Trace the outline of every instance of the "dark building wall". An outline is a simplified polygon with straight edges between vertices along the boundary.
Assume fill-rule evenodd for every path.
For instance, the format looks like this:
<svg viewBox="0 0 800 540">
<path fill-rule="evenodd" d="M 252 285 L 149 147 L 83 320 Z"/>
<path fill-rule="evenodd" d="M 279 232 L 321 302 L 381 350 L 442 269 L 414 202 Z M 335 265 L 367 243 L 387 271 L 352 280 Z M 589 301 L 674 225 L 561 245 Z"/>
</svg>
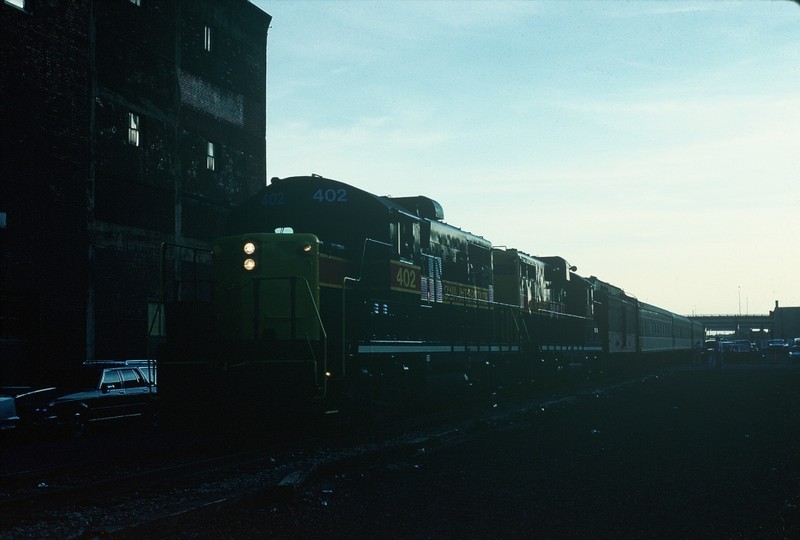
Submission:
<svg viewBox="0 0 800 540">
<path fill-rule="evenodd" d="M 176 131 L 179 100 L 175 83 L 179 66 L 178 2 L 143 2 L 139 7 L 128 1 L 94 1 L 91 22 L 92 68 L 90 74 L 94 171 L 90 185 L 92 250 L 90 255 L 91 293 L 87 300 L 92 318 L 87 327 L 87 357 L 103 358 L 147 357 L 147 301 L 158 295 L 158 245 L 164 241 L 176 242 L 176 180 L 180 175 Z M 129 141 L 129 114 L 137 116 L 136 145 Z"/>
<path fill-rule="evenodd" d="M 93 358 L 144 357 L 149 351 L 147 307 L 160 298 L 160 243 L 186 244 L 203 249 L 220 232 L 229 209 L 265 184 L 266 40 L 270 17 L 245 0 L 176 0 L 142 1 L 139 7 L 129 0 L 86 0 L 71 2 L 35 0 L 24 10 L 0 4 L 2 20 L 3 161 L 0 212 L 8 212 L 8 226 L 0 231 L 3 297 L 16 307 L 0 310 L 3 322 L 0 348 L 14 349 L 15 366 L 22 355 L 28 365 Z M 138 145 L 130 144 L 128 129 L 131 113 L 138 119 Z M 214 143 L 214 169 L 207 169 L 208 142 Z M 211 28 L 211 50 L 206 50 L 206 27 Z M 176 262 L 171 271 L 189 272 Z"/>
<path fill-rule="evenodd" d="M 266 55 L 266 31 L 263 13 L 249 3 L 241 9 L 233 9 L 234 3 L 188 3 L 182 13 L 183 42 L 181 71 L 179 78 L 182 106 L 180 115 L 184 170 L 183 194 L 188 199 L 206 204 L 216 200 L 227 207 L 221 214 L 226 214 L 229 208 L 265 185 L 266 154 L 263 140 L 266 127 Z M 208 141 L 215 143 L 216 167 L 214 172 L 207 170 L 205 147 Z M 184 226 L 201 230 L 205 225 L 187 216 Z M 211 51 L 205 49 L 205 28 L 211 31 Z"/>
<path fill-rule="evenodd" d="M 0 230 L 0 288 L 2 295 L 0 330 L 0 384 L 17 382 L 22 376 L 37 377 L 35 366 L 40 358 L 65 358 L 81 350 L 85 341 L 88 237 L 87 233 L 88 121 L 88 1 L 77 0 L 73 2 L 38 2 L 25 11 L 0 3 L 0 122 L 0 211 L 7 214 L 7 226 Z"/>
<path fill-rule="evenodd" d="M 97 148 L 94 190 L 94 227 L 96 248 L 92 267 L 96 275 L 94 357 L 146 356 L 147 305 L 159 301 L 159 240 L 203 248 L 220 232 L 229 209 L 265 184 L 266 42 L 269 17 L 247 2 L 181 1 L 134 4 L 120 0 L 95 3 L 96 46 L 95 119 Z M 127 121 L 130 112 L 139 118 L 139 146 L 129 145 Z M 207 166 L 209 141 L 214 144 L 212 171 Z M 110 277 L 120 277 L 126 291 L 120 293 Z M 206 47 L 206 28 L 210 29 L 211 47 Z M 181 273 L 180 265 L 169 270 Z"/>
</svg>

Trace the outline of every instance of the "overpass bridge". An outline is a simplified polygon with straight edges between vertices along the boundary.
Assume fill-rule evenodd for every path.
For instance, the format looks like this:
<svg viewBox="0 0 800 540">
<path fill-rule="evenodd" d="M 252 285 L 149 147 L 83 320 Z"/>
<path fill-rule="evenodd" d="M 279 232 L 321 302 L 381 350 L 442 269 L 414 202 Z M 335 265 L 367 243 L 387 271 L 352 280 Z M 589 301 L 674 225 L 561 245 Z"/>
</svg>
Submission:
<svg viewBox="0 0 800 540">
<path fill-rule="evenodd" d="M 695 315 L 688 317 L 694 321 L 700 321 L 703 325 L 706 336 L 721 334 L 734 334 L 739 338 L 753 340 L 760 338 L 768 338 L 772 336 L 774 332 L 774 318 L 770 315 L 739 315 Z"/>
</svg>

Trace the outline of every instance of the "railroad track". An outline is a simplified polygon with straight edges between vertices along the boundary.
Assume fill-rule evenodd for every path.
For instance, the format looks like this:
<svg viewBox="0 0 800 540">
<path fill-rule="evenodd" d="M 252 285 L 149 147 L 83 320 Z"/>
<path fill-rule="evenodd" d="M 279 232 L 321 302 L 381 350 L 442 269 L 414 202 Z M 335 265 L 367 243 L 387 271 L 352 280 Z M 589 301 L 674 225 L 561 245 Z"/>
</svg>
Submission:
<svg viewBox="0 0 800 540">
<path fill-rule="evenodd" d="M 180 456 L 185 445 L 151 454 L 144 460 L 119 460 L 102 458 L 88 465 L 85 460 L 33 468 L 0 475 L 0 538 L 71 538 L 124 533 L 146 525 L 174 521 L 178 517 L 244 500 L 287 500 L 295 496 L 299 486 L 324 463 L 380 452 L 404 439 L 412 425 L 443 422 L 440 417 L 397 422 L 372 429 L 336 434 L 321 432 L 294 437 L 283 443 L 274 443 L 198 457 Z M 88 439 L 87 446 L 102 444 L 104 438 Z M 68 447 L 75 441 L 63 441 Z"/>
<path fill-rule="evenodd" d="M 566 394 L 516 402 L 470 414 L 444 412 L 391 423 L 378 428 L 341 434 L 319 433 L 280 444 L 266 445 L 199 458 L 159 462 L 149 466 L 142 465 L 109 467 L 105 474 L 87 478 L 80 468 L 54 470 L 43 476 L 41 471 L 20 473 L 14 481 L 46 478 L 47 487 L 21 489 L 0 502 L 0 538 L 131 538 L 180 536 L 181 531 L 190 527 L 197 513 L 222 512 L 229 506 L 270 505 L 294 500 L 316 478 L 344 470 L 411 458 L 418 452 L 434 450 L 439 446 L 455 444 L 481 433 L 531 419 L 549 408 L 568 406 L 577 399 L 574 390 Z M 583 396 L 593 395 L 598 391 L 589 387 L 576 391 Z"/>
</svg>

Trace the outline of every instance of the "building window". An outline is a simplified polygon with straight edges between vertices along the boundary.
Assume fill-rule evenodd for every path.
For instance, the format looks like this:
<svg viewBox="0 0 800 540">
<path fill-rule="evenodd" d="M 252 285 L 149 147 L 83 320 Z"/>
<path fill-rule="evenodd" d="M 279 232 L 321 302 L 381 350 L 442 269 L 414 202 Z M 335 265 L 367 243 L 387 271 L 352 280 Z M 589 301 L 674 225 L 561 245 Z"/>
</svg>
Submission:
<svg viewBox="0 0 800 540">
<path fill-rule="evenodd" d="M 140 142 L 140 122 L 139 115 L 132 113 L 128 113 L 128 144 L 139 147 Z"/>
<path fill-rule="evenodd" d="M 26 0 L 5 0 L 5 3 L 23 10 L 26 8 Z"/>
<path fill-rule="evenodd" d="M 207 142 L 206 167 L 208 170 L 215 171 L 215 145 L 211 142 Z"/>
<path fill-rule="evenodd" d="M 206 51 L 211 52 L 212 50 L 212 29 L 208 26 L 204 26 L 204 47 Z"/>
</svg>

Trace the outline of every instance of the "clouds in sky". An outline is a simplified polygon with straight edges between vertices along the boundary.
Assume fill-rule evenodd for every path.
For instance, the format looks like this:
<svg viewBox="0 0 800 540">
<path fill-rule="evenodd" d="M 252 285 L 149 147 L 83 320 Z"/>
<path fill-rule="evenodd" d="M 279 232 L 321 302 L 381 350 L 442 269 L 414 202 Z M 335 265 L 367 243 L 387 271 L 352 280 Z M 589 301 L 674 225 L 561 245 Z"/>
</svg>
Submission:
<svg viewBox="0 0 800 540">
<path fill-rule="evenodd" d="M 487 237 L 495 244 L 513 246 L 537 255 L 563 255 L 585 275 L 598 275 L 646 301 L 683 313 L 736 312 L 740 296 L 743 311 L 766 313 L 776 301 L 800 307 L 800 288 L 795 282 L 800 266 L 793 244 L 797 244 L 800 166 L 796 145 L 800 138 L 800 7 L 791 2 L 517 2 L 259 1 L 253 2 L 274 17 L 268 40 L 268 177 L 318 173 L 379 194 L 404 195 L 426 194 L 442 203 L 447 222 Z"/>
</svg>

